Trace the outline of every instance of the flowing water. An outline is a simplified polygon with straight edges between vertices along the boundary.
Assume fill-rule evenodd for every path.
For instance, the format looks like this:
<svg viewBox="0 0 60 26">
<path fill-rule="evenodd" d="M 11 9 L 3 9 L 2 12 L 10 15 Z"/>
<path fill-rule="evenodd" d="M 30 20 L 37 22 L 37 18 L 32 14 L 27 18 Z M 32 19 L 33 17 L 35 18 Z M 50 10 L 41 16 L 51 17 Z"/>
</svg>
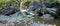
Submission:
<svg viewBox="0 0 60 26">
<path fill-rule="evenodd" d="M 30 15 L 23 16 L 20 12 L 18 12 L 14 14 L 9 16 L 0 15 L 0 26 L 60 26 L 60 21 L 58 20 L 48 20 L 43 18 L 42 16 Z"/>
<path fill-rule="evenodd" d="M 0 26 L 60 26 L 60 20 L 57 20 L 57 19 L 52 19 L 53 17 L 51 15 L 48 15 L 48 14 L 45 16 L 44 14 L 43 16 L 37 16 L 37 15 L 26 15 L 25 14 L 23 15 L 22 13 L 19 12 L 16 12 L 15 14 L 9 16 L 5 16 L 5 15 L 0 15 Z M 42 4 L 42 8 L 40 7 L 40 3 L 36 3 L 35 5 L 33 4 L 34 6 L 33 6 L 32 5 L 30 6 L 31 8 L 30 7 L 31 11 L 30 12 L 36 10 L 34 13 L 36 14 L 36 12 L 40 10 L 40 8 L 42 9 L 41 12 L 44 12 L 46 7 L 44 6 L 44 4 Z M 50 20 L 51 18 L 52 20 Z M 37 4 L 39 4 L 37 5 Z M 53 9 L 53 10 L 55 10 Z M 48 10 L 48 11 L 50 11 Z M 44 17 L 46 17 L 44 18 Z M 50 10 L 51 11 L 51 10 Z M 32 13 L 33 14 L 33 13 Z M 45 19 L 46 18 L 46 19 Z"/>
</svg>

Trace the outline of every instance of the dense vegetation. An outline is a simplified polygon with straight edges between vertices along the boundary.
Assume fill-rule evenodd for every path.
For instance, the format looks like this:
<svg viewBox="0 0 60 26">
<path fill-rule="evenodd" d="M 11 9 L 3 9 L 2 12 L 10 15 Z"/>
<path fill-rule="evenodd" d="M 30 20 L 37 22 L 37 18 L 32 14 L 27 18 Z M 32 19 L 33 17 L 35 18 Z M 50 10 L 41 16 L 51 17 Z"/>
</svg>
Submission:
<svg viewBox="0 0 60 26">
<path fill-rule="evenodd" d="M 23 1 L 35 1 L 33 0 L 0 0 L 0 11 L 9 6 L 13 5 L 14 6 L 18 6 L 19 7 L 20 2 Z M 55 3 L 57 1 L 59 4 L 60 2 L 60 0 L 46 0 L 46 2 L 51 3 Z M 39 1 L 41 0 L 36 0 Z"/>
</svg>

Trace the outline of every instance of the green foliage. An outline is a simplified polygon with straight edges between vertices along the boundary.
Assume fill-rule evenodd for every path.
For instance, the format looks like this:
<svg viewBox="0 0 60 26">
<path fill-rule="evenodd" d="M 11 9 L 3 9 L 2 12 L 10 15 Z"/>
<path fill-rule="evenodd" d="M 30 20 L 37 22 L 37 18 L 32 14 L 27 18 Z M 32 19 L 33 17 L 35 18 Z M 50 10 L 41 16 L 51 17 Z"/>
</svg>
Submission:
<svg viewBox="0 0 60 26">
<path fill-rule="evenodd" d="M 60 0 L 57 1 L 60 3 Z"/>
<path fill-rule="evenodd" d="M 35 0 L 0 0 L 0 11 L 4 9 L 6 7 L 7 7 L 11 5 L 20 7 L 18 6 L 20 6 L 20 2 L 23 1 L 27 2 L 28 1 L 34 2 L 33 1 Z M 60 3 L 60 0 L 46 0 L 46 2 L 51 3 L 53 3 L 57 1 Z M 41 0 L 36 0 L 39 1 Z"/>
<path fill-rule="evenodd" d="M 15 6 L 19 6 L 20 2 L 20 0 L 0 0 L 0 11 L 7 7 L 11 5 Z"/>
<path fill-rule="evenodd" d="M 0 0 L 0 10 L 1 10 L 7 6 L 7 4 L 11 1 L 9 0 Z"/>
</svg>

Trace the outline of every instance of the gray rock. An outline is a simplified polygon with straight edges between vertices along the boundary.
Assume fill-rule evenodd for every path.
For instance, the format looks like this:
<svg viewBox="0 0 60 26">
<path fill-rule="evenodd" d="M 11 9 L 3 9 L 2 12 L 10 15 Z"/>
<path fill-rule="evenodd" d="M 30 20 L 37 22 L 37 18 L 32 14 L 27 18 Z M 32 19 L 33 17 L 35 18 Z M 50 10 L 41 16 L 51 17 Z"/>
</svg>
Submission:
<svg viewBox="0 0 60 26">
<path fill-rule="evenodd" d="M 57 14 L 56 13 L 57 9 L 55 8 L 46 8 L 46 10 L 50 12 L 51 13 Z"/>
<path fill-rule="evenodd" d="M 10 6 L 8 7 L 3 10 L 2 10 L 0 14 L 6 15 L 10 15 L 18 11 L 19 11 L 18 7 L 12 6 Z"/>
<path fill-rule="evenodd" d="M 52 15 L 48 14 L 44 14 L 43 17 L 48 20 L 53 20 L 54 18 Z"/>
<path fill-rule="evenodd" d="M 47 12 L 45 12 L 46 14 L 51 14 L 52 16 L 54 16 L 55 19 L 57 19 L 60 18 L 60 15 L 59 14 L 60 12 L 59 11 L 60 11 L 60 9 L 57 8 L 46 8 L 46 10 Z M 47 13 L 48 12 L 48 13 Z"/>
<path fill-rule="evenodd" d="M 41 9 L 41 4 L 38 2 L 33 2 L 33 4 L 31 4 L 31 6 L 29 8 L 30 11 L 34 11 L 38 9 L 38 11 L 40 7 Z"/>
<path fill-rule="evenodd" d="M 41 15 L 39 13 L 43 14 L 42 13 L 40 10 L 42 10 L 41 7 L 42 7 L 40 2 L 34 1 L 36 2 L 32 2 L 34 3 L 30 5 L 28 9 L 29 9 L 29 12 L 37 15 Z"/>
</svg>

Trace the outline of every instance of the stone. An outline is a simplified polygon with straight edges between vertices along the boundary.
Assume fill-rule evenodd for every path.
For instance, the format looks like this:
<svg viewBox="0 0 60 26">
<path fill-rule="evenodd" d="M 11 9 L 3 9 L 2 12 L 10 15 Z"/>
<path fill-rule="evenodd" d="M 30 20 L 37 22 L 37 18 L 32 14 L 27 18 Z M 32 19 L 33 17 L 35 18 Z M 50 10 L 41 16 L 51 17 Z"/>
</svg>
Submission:
<svg viewBox="0 0 60 26">
<path fill-rule="evenodd" d="M 0 14 L 5 15 L 9 15 L 13 14 L 18 11 L 19 11 L 18 7 L 12 6 L 10 6 L 8 7 L 3 10 L 2 10 Z"/>
<path fill-rule="evenodd" d="M 43 15 L 44 19 L 51 20 L 55 19 L 54 18 L 52 15 L 48 14 L 45 14 Z"/>
<path fill-rule="evenodd" d="M 46 9 L 47 12 L 45 12 L 46 14 L 51 14 L 52 16 L 54 16 L 55 19 L 57 19 L 60 18 L 59 12 L 60 13 L 59 11 L 60 9 L 57 8 L 48 8 Z M 47 13 L 48 12 L 48 13 Z"/>
</svg>

